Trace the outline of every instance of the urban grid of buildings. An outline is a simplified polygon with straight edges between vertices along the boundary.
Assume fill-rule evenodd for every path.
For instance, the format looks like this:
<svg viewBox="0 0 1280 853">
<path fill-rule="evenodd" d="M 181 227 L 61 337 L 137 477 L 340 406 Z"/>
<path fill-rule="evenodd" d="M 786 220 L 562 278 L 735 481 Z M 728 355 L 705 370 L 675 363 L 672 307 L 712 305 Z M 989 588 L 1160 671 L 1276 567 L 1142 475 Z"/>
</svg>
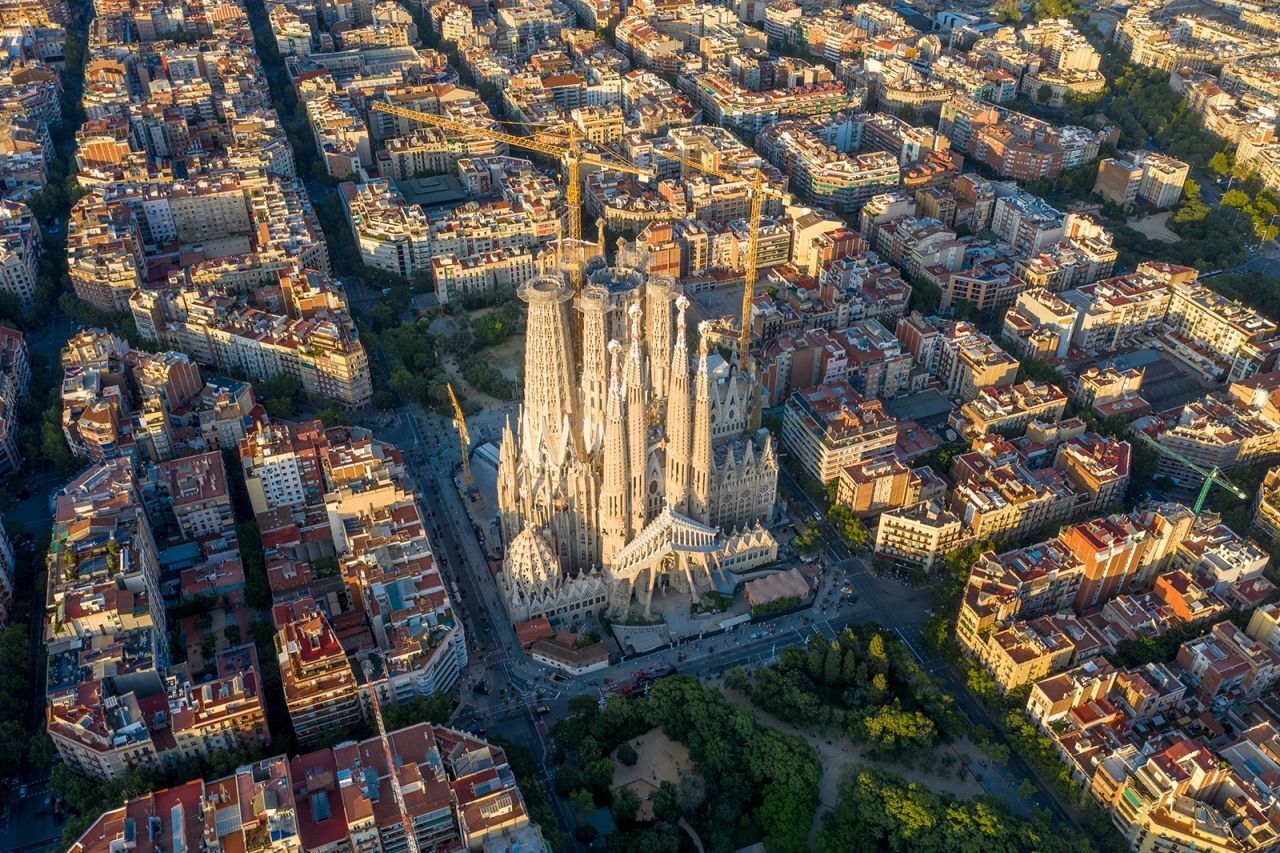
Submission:
<svg viewBox="0 0 1280 853">
<path fill-rule="evenodd" d="M 96 819 L 72 850 L 519 850 L 545 847 L 502 749 L 447 725 L 416 724 L 370 740 L 333 741 L 384 706 L 454 691 L 473 664 L 456 583 L 443 573 L 406 454 L 361 427 L 269 416 L 253 384 L 289 376 L 313 402 L 367 409 L 379 366 L 352 308 L 372 300 L 362 268 L 415 284 L 414 317 L 478 300 L 518 301 L 527 315 L 518 409 L 485 455 L 496 480 L 493 577 L 505 611 L 535 661 L 575 676 L 610 664 L 605 644 L 582 650 L 559 633 L 586 621 L 652 623 L 671 600 L 698 609 L 746 588 L 749 607 L 810 600 L 829 567 L 798 556 L 779 478 L 811 480 L 867 529 L 874 566 L 936 578 L 950 554 L 977 552 L 953 626 L 958 645 L 1055 745 L 1064 765 L 1135 850 L 1256 851 L 1280 846 L 1280 610 L 1265 572 L 1280 536 L 1280 323 L 1218 292 L 1200 269 L 1163 262 L 1125 263 L 1098 210 L 1168 211 L 1200 168 L 1144 145 L 1119 151 L 1120 130 L 1093 115 L 1079 125 L 1043 118 L 1108 88 L 1102 54 L 1155 70 L 1263 185 L 1280 192 L 1280 17 L 1263 4 L 1142 2 L 1109 9 L 1102 32 L 1062 18 L 1004 25 L 987 8 L 801 0 L 732 3 L 581 0 L 264 0 L 265 26 L 249 23 L 261 0 L 96 0 L 82 5 L 87 35 L 71 209 L 53 222 L 36 215 L 53 170 L 74 16 L 65 0 L 0 0 L 0 298 L 24 311 L 48 296 L 46 234 L 62 233 L 73 298 L 137 335 L 80 327 L 60 349 L 60 429 L 81 471 L 55 489 L 42 621 L 46 729 L 67 769 L 99 782 L 275 740 L 253 618 L 268 619 L 284 714 L 300 750 L 130 800 Z M 0 476 L 19 474 L 33 360 L 23 333 L 0 327 Z M 1243 468 L 1259 474 L 1244 530 L 1195 502 L 1205 478 Z M 539 126 L 613 164 L 574 176 L 518 143 Z M 251 605 L 238 514 L 256 521 L 269 606 Z M 1031 189 L 1088 167 L 1095 199 L 1059 209 Z M 1182 641 L 1173 660 L 1120 669 L 1118 650 L 1171 633 Z M 0 626 L 15 607 L 15 548 L 0 529 Z M 256 43 L 273 43 L 283 72 L 276 101 Z M 1159 490 L 1136 493 L 1137 467 L 1153 455 Z M 439 115 L 448 128 L 379 107 Z"/>
</svg>

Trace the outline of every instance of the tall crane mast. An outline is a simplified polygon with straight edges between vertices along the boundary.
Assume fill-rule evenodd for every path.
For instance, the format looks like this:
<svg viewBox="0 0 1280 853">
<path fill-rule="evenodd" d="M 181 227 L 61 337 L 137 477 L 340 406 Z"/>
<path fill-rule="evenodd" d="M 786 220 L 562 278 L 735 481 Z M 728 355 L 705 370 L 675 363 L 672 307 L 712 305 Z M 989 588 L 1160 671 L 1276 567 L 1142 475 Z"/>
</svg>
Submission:
<svg viewBox="0 0 1280 853">
<path fill-rule="evenodd" d="M 457 430 L 461 447 L 461 452 L 463 471 L 463 482 L 465 487 L 469 488 L 474 484 L 469 463 L 469 448 L 471 441 L 463 412 L 451 384 L 447 382 L 447 387 L 451 403 L 455 413 L 454 424 Z"/>
<path fill-rule="evenodd" d="M 763 171 L 759 168 L 753 168 L 749 184 L 750 192 L 750 201 L 748 249 L 745 267 L 741 327 L 739 337 L 739 368 L 749 373 L 754 371 L 750 355 L 751 333 L 751 318 L 758 272 L 758 249 L 764 198 L 770 196 L 790 201 L 791 196 L 767 183 Z M 710 175 L 733 181 L 742 181 L 744 176 L 706 165 L 700 161 L 674 154 L 655 148 L 654 154 Z"/>
<path fill-rule="evenodd" d="M 413 826 L 399 781 L 396 764 L 381 712 L 377 690 L 374 684 L 372 662 L 366 658 L 361 665 L 366 677 L 366 688 L 369 692 L 374 718 L 390 776 L 393 797 L 400 814 L 401 821 L 406 837 L 406 845 L 409 853 L 419 853 L 419 848 Z"/>
<path fill-rule="evenodd" d="M 1212 486 L 1216 485 L 1243 500 L 1247 500 L 1249 496 L 1233 483 L 1220 476 L 1222 470 L 1217 466 L 1207 469 L 1193 462 L 1177 452 L 1157 442 L 1147 433 L 1137 430 L 1136 434 L 1142 438 L 1147 445 L 1159 453 L 1174 459 L 1204 479 L 1192 512 L 1198 516 L 1202 509 Z"/>
<path fill-rule="evenodd" d="M 583 149 L 581 131 L 574 123 L 567 122 L 559 128 L 538 130 L 527 136 L 506 133 L 439 115 L 401 107 L 383 102 L 373 102 L 370 107 L 376 111 L 434 126 L 466 136 L 474 136 L 505 143 L 510 146 L 541 153 L 555 158 L 563 163 L 566 171 L 567 235 L 562 240 L 560 258 L 567 261 L 571 281 L 576 291 L 581 291 L 585 261 L 583 256 L 581 211 L 582 205 L 581 170 L 583 166 L 595 166 L 648 177 L 653 173 L 621 160 L 605 158 Z"/>
</svg>

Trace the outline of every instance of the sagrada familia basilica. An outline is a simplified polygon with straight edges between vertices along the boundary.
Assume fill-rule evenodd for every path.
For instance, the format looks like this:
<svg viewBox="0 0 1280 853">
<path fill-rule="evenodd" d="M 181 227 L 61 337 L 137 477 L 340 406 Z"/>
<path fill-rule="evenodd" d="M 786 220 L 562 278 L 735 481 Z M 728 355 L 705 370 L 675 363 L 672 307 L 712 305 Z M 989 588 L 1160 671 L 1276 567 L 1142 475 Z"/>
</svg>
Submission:
<svg viewBox="0 0 1280 853">
<path fill-rule="evenodd" d="M 498 505 L 506 551 L 499 581 L 511 620 L 575 616 L 607 608 L 612 619 L 629 615 L 634 600 L 649 618 L 655 591 L 664 590 L 697 599 L 718 584 L 732 586 L 732 576 L 774 561 L 778 544 L 761 523 L 772 515 L 777 490 L 778 462 L 769 431 L 755 427 L 760 397 L 755 379 L 709 351 L 707 324 L 701 325 L 696 366 L 690 357 L 685 315 L 689 303 L 671 280 L 647 277 L 643 250 L 622 248 L 613 267 L 595 261 L 579 294 L 559 276 L 538 277 L 521 286 L 519 296 L 528 303 L 524 400 L 515 430 L 508 420 L 499 450 Z"/>
</svg>

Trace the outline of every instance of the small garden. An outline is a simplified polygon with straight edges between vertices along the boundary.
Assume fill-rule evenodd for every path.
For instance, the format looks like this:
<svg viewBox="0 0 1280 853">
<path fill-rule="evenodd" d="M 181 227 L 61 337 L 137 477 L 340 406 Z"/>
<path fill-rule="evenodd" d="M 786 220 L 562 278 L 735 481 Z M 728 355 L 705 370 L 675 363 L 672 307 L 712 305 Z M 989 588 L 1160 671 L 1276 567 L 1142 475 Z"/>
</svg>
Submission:
<svg viewBox="0 0 1280 853">
<path fill-rule="evenodd" d="M 833 642 L 815 634 L 806 647 L 790 646 L 783 649 L 776 664 L 758 668 L 750 675 L 732 669 L 725 685 L 747 694 L 758 707 L 782 718 L 823 731 L 837 732 L 869 747 L 872 754 L 899 757 L 911 752 L 927 749 L 966 733 L 966 726 L 954 708 L 952 698 L 937 688 L 899 640 L 873 624 L 850 626 Z"/>
</svg>

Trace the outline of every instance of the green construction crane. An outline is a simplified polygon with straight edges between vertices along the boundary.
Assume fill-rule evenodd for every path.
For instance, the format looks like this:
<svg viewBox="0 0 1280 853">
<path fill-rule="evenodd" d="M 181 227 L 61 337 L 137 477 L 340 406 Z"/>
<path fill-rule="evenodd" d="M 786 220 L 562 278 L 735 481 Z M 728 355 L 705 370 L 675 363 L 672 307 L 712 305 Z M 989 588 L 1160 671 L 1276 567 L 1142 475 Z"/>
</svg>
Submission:
<svg viewBox="0 0 1280 853">
<path fill-rule="evenodd" d="M 1199 515 L 1211 488 L 1215 484 L 1243 500 L 1247 500 L 1249 496 L 1228 480 L 1219 476 L 1222 472 L 1218 465 L 1208 470 L 1190 460 L 1173 450 L 1162 445 L 1146 433 L 1140 430 L 1135 430 L 1136 434 L 1144 440 L 1146 444 L 1158 452 L 1176 460 L 1203 478 L 1203 482 L 1196 501 L 1193 507 L 1193 514 Z"/>
</svg>

